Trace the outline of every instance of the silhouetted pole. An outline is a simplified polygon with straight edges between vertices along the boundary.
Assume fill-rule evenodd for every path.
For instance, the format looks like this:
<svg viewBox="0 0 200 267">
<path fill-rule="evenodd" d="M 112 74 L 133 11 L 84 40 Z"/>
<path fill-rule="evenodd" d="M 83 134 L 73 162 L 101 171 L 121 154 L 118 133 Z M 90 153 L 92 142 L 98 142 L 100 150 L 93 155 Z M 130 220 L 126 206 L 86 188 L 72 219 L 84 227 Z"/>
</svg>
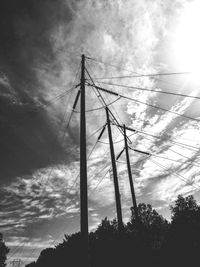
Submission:
<svg viewBox="0 0 200 267">
<path fill-rule="evenodd" d="M 81 227 L 82 247 L 82 251 L 83 259 L 82 266 L 88 267 L 89 266 L 88 259 L 89 248 L 88 231 L 88 206 L 87 173 L 87 168 L 86 147 L 86 129 L 85 108 L 85 57 L 86 56 L 82 55 L 81 68 L 81 81 L 80 85 L 81 97 L 81 105 L 80 110 L 81 108 L 80 119 L 80 213 Z"/>
<path fill-rule="evenodd" d="M 135 212 L 136 221 L 139 226 L 139 219 L 137 205 L 135 194 L 134 186 L 132 176 L 131 168 L 130 164 L 129 151 L 127 142 L 126 129 L 125 125 L 123 126 L 124 132 L 124 137 L 125 147 L 126 157 L 128 173 L 130 186 L 132 199 L 134 212 Z"/>
<path fill-rule="evenodd" d="M 122 213 L 121 208 L 121 202 L 120 198 L 119 187 L 117 175 L 117 172 L 115 159 L 114 150 L 112 136 L 110 123 L 109 112 L 108 108 L 106 107 L 107 122 L 108 130 L 109 142 L 110 146 L 110 150 L 112 165 L 113 173 L 114 187 L 115 191 L 116 207 L 117 213 L 118 227 L 119 231 L 122 231 L 123 229 Z"/>
</svg>

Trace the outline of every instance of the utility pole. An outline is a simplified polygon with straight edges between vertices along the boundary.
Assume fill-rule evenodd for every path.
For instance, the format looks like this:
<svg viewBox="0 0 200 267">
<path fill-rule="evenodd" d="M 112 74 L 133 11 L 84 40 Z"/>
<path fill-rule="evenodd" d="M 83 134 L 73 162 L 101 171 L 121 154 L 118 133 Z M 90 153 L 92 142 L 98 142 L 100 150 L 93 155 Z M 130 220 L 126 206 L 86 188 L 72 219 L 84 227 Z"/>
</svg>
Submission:
<svg viewBox="0 0 200 267">
<path fill-rule="evenodd" d="M 134 212 L 135 212 L 136 222 L 138 226 L 139 224 L 139 219 L 137 205 L 135 194 L 134 186 L 132 176 L 131 168 L 130 164 L 129 151 L 127 142 L 126 127 L 127 126 L 123 125 L 124 133 L 124 139 L 125 147 L 126 157 L 128 173 L 130 186 L 132 199 Z"/>
<path fill-rule="evenodd" d="M 86 147 L 86 129 L 85 108 L 85 55 L 82 55 L 81 66 L 81 78 L 80 85 L 81 101 L 81 105 L 80 110 L 81 108 L 80 117 L 80 214 L 81 228 L 82 250 L 82 265 L 86 267 L 90 266 L 89 265 L 89 250 L 88 229 L 88 198 L 87 177 L 87 168 Z"/>
<path fill-rule="evenodd" d="M 123 224 L 122 217 L 121 204 L 119 188 L 118 180 L 117 175 L 117 170 L 116 166 L 114 150 L 112 136 L 110 123 L 109 112 L 108 107 L 106 107 L 107 122 L 108 130 L 109 141 L 110 147 L 110 151 L 112 164 L 113 174 L 114 186 L 115 192 L 116 206 L 117 214 L 118 224 L 118 228 L 120 232 L 123 230 Z"/>
</svg>

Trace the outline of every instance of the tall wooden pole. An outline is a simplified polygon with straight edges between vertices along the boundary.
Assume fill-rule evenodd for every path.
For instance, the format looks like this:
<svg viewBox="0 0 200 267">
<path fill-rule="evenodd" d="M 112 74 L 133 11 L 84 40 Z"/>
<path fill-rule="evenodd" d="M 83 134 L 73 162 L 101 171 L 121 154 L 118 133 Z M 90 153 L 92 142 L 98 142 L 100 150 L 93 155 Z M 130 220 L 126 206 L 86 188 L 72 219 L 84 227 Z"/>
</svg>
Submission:
<svg viewBox="0 0 200 267">
<path fill-rule="evenodd" d="M 130 162 L 128 146 L 127 142 L 126 129 L 125 125 L 123 126 L 124 132 L 124 139 L 125 147 L 126 157 L 128 173 L 130 186 L 132 199 L 134 212 L 135 212 L 136 222 L 139 226 L 139 219 L 137 205 L 135 194 L 134 186 L 133 182 L 131 169 Z"/>
<path fill-rule="evenodd" d="M 80 110 L 81 108 L 80 119 L 80 214 L 81 226 L 82 248 L 82 265 L 86 267 L 90 266 L 89 265 L 88 260 L 89 247 L 88 232 L 88 198 L 87 177 L 87 168 L 86 147 L 86 129 L 85 108 L 85 57 L 86 56 L 82 55 L 81 68 L 81 81 L 80 85 L 81 97 L 81 105 Z"/>
<path fill-rule="evenodd" d="M 108 130 L 109 142 L 110 146 L 110 150 L 112 165 L 113 174 L 114 186 L 115 191 L 116 207 L 117 213 L 118 227 L 119 231 L 122 231 L 123 229 L 122 213 L 121 208 L 121 204 L 119 188 L 118 180 L 117 175 L 117 171 L 115 159 L 114 149 L 112 137 L 111 128 L 110 124 L 109 111 L 107 107 L 106 108 L 107 122 Z"/>
</svg>

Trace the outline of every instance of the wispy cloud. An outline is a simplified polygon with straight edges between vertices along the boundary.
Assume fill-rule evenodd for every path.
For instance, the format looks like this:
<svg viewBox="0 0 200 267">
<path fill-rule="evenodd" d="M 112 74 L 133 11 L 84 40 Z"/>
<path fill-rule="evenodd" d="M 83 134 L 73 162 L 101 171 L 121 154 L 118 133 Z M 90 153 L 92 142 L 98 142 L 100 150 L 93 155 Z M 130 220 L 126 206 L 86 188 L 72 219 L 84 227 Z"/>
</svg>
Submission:
<svg viewBox="0 0 200 267">
<path fill-rule="evenodd" d="M 1 127 L 0 156 L 2 165 L 1 208 L 1 228 L 6 234 L 7 238 L 16 237 L 8 240 L 10 247 L 25 241 L 27 248 L 34 247 L 34 241 L 38 244 L 52 231 L 53 239 L 62 232 L 79 230 L 79 113 L 74 113 L 71 122 L 70 127 L 66 130 L 67 120 L 77 91 L 67 98 L 59 98 L 46 108 L 47 102 L 72 85 L 80 60 L 81 52 L 104 62 L 119 66 L 118 68 L 92 62 L 87 64 L 88 71 L 95 77 L 122 75 L 133 73 L 154 73 L 168 69 L 167 60 L 161 60 L 161 51 L 171 26 L 171 21 L 186 1 L 123 1 L 94 1 L 90 0 L 74 1 L 59 0 L 56 4 L 45 1 L 39 4 L 31 0 L 29 5 L 20 0 L 18 4 L 14 4 L 7 0 L 0 3 L 0 25 L 2 41 L 0 45 L 1 72 L 0 77 Z M 151 203 L 162 212 L 166 212 L 166 208 L 178 193 L 188 194 L 199 190 L 191 186 L 199 183 L 199 127 L 197 123 L 168 112 L 148 106 L 150 104 L 160 106 L 180 114 L 196 114 L 193 108 L 196 104 L 193 100 L 166 96 L 151 92 L 112 87 L 112 89 L 146 103 L 147 105 L 121 99 L 109 108 L 131 127 L 158 136 L 155 138 L 138 132 L 131 137 L 133 148 L 149 152 L 172 160 L 146 156 L 130 150 L 130 156 L 137 200 Z M 115 200 L 109 150 L 108 144 L 98 143 L 88 161 L 90 224 L 92 230 L 104 216 L 115 217 Z M 124 217 L 128 220 L 130 213 L 131 199 L 124 154 L 117 164 Z M 176 87 L 170 81 L 146 77 L 137 79 L 117 80 L 117 83 L 160 90 Z M 87 133 L 88 137 L 106 122 L 104 109 L 96 112 L 87 112 Z M 92 90 L 87 87 L 87 110 L 101 106 Z M 116 156 L 123 147 L 123 138 L 113 126 L 113 136 Z M 89 154 L 96 141 L 98 134 L 89 138 L 87 149 Z M 179 88 L 186 91 L 188 83 L 184 81 Z M 101 141 L 108 143 L 106 130 Z M 107 96 L 106 101 L 114 100 L 114 96 Z M 41 240 L 35 239 L 38 235 L 42 235 Z M 187 144 L 187 146 L 182 146 L 176 142 Z M 194 96 L 197 91 L 190 91 Z M 181 175 L 186 181 L 180 180 Z M 48 246 L 48 242 L 41 245 Z"/>
</svg>

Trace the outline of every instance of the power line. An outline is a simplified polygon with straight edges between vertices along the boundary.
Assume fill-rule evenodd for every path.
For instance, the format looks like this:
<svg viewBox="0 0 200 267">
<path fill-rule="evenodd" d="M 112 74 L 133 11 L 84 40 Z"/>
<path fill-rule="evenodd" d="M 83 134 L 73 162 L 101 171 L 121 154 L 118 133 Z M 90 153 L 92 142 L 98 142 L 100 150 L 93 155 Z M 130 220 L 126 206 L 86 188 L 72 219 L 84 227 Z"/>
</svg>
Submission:
<svg viewBox="0 0 200 267">
<path fill-rule="evenodd" d="M 190 150 L 197 151 L 200 149 L 197 147 L 186 144 L 179 142 L 171 140 L 169 141 L 168 142 L 178 145 L 178 146 L 183 147 Z M 138 133 L 150 136 L 157 139 L 162 139 L 162 137 L 151 134 L 137 129 L 135 129 L 136 133 Z"/>
<path fill-rule="evenodd" d="M 186 144 L 171 140 L 172 141 L 167 141 L 169 142 L 177 145 L 184 148 L 194 151 L 198 151 L 200 149 L 197 147 Z M 125 127 L 129 130 L 133 132 L 139 134 L 137 133 L 147 135 L 157 139 L 162 139 L 162 137 L 161 136 L 157 136 L 150 133 L 144 132 L 146 131 L 139 130 L 134 128 L 134 129 L 130 127 Z M 122 126 L 120 125 L 113 124 L 116 126 L 122 128 Z"/>
<path fill-rule="evenodd" d="M 133 73 L 137 74 L 137 73 L 131 70 L 126 69 L 119 66 L 117 66 L 113 64 L 108 63 L 103 61 L 97 60 L 93 58 L 89 57 L 87 57 L 85 58 L 94 62 L 102 64 L 115 68 L 119 70 L 119 69 L 127 71 Z"/>
<path fill-rule="evenodd" d="M 78 86 L 72 85 L 74 86 L 67 91 L 62 93 L 58 95 L 54 98 L 51 100 L 51 104 L 53 100 L 58 99 L 58 97 L 62 97 L 69 93 L 70 93 L 70 95 L 67 102 L 69 102 L 72 95 L 72 90 L 76 88 Z M 24 247 L 26 243 L 26 241 L 24 241 L 21 245 L 16 247 L 16 248 L 13 252 L 8 258 L 9 259 L 15 255 L 18 251 L 19 249 Z M 44 184 L 42 180 L 41 181 L 41 185 L 43 184 L 44 187 L 43 188 L 47 185 L 48 182 L 50 177 L 53 170 L 53 166 L 52 166 L 47 178 L 46 182 Z M 67 112 L 67 110 L 66 110 L 63 116 L 62 123 L 61 121 L 61 126 L 65 123 Z M 80 68 L 80 65 L 78 69 L 74 79 L 73 84 L 75 84 L 76 80 L 77 79 Z M 69 125 L 71 118 L 71 114 L 66 128 L 66 130 L 69 126 Z M 58 134 L 57 134 L 54 140 L 54 142 L 57 142 L 58 138 Z M 42 195 L 44 191 L 44 189 L 43 189 L 40 195 Z M 64 132 L 63 134 L 63 140 L 64 138 Z M 44 181 L 44 176 L 43 179 Z M 29 239 L 30 241 L 30 238 Z"/>
<path fill-rule="evenodd" d="M 176 172 L 174 172 L 169 175 L 173 175 L 172 174 L 176 176 L 183 181 L 187 183 L 189 183 L 189 182 L 186 178 L 179 174 L 175 171 Z M 167 170 L 166 167 L 165 167 L 161 164 L 155 161 L 150 159 L 152 162 L 158 166 L 166 171 Z M 194 182 L 192 182 L 194 183 L 189 185 L 193 187 L 196 189 L 200 189 L 200 186 L 198 185 Z"/>
<path fill-rule="evenodd" d="M 133 101 L 137 103 L 143 104 L 144 105 L 149 106 L 153 108 L 163 110 L 163 111 L 171 113 L 181 117 L 199 122 L 200 122 L 200 120 L 183 114 L 181 114 L 177 112 L 169 110 L 165 108 L 150 104 L 147 103 L 130 97 L 123 95 L 113 91 L 110 91 L 104 88 L 96 86 L 97 85 L 88 84 L 89 86 L 97 88 L 97 89 L 105 92 L 108 93 L 112 94 L 116 96 L 120 96 L 125 99 Z"/>
<path fill-rule="evenodd" d="M 174 149 L 168 148 L 168 150 L 173 152 L 174 153 L 187 159 L 191 162 L 189 163 L 193 165 L 193 166 L 200 167 L 200 164 L 196 163 L 198 162 L 194 162 L 191 160 L 192 159 L 178 152 L 173 150 Z M 148 140 L 153 141 L 153 140 L 145 136 L 144 138 Z"/>
<path fill-rule="evenodd" d="M 19 252 L 19 249 L 23 249 L 27 241 L 24 241 L 21 245 L 17 246 L 11 254 L 7 259 L 9 260 L 11 258 L 17 253 Z M 51 167 L 50 172 L 49 170 L 48 176 L 45 182 L 44 183 L 41 179 L 41 186 L 43 183 L 43 189 L 41 193 L 40 192 L 40 196 L 44 193 L 45 187 L 46 186 L 53 171 L 53 167 Z M 63 124 L 66 118 L 66 113 L 68 112 L 65 112 L 61 125 Z M 58 137 L 58 134 L 55 139 L 55 143 Z M 43 179 L 44 181 L 44 176 Z M 30 241 L 30 238 L 29 239 Z"/>
<path fill-rule="evenodd" d="M 101 130 L 102 130 L 104 126 L 102 126 L 99 128 L 90 135 L 89 136 L 87 139 L 88 140 L 89 139 Z"/>
<path fill-rule="evenodd" d="M 148 153 L 134 149 L 131 148 L 131 150 L 135 151 L 139 153 L 141 153 L 148 156 L 148 157 L 142 160 L 146 160 L 148 159 L 157 165 L 162 168 L 166 171 L 167 171 L 167 168 L 165 167 L 161 164 L 151 159 L 150 160 L 150 156 L 153 156 L 166 159 L 166 160 L 170 160 L 178 162 L 180 162 L 172 159 L 171 159 L 160 156 L 154 154 Z M 172 173 L 174 174 L 179 178 L 184 181 L 188 183 L 188 180 L 184 177 L 176 172 Z M 196 187 L 194 187 L 196 190 L 198 186 L 198 189 L 200 189 L 200 186 L 195 183 L 192 183 L 196 185 Z M 127 163 L 125 162 L 118 162 L 121 163 Z"/>
<path fill-rule="evenodd" d="M 149 77 L 162 76 L 166 76 L 179 75 L 192 74 L 189 72 L 174 72 L 172 73 L 162 73 L 146 74 L 130 75 L 122 76 L 118 76 L 102 77 L 98 77 L 93 80 L 96 80 L 111 79 L 116 79 L 131 78 Z"/>
<path fill-rule="evenodd" d="M 100 180 L 95 187 L 96 188 L 93 188 L 89 195 L 90 196 L 94 193 L 102 182 L 105 178 L 107 174 L 111 169 L 111 167 L 110 167 L 103 176 Z"/>
<path fill-rule="evenodd" d="M 100 60 L 95 59 L 90 57 L 87 58 L 94 63 L 103 64 L 107 66 L 113 67 L 114 68 L 118 70 L 123 70 L 128 72 L 139 76 L 144 75 L 142 74 L 129 69 L 124 68 L 118 65 L 111 64 L 106 62 L 104 62 Z M 156 81 L 164 83 L 173 85 L 174 86 L 180 86 L 178 85 L 168 81 L 157 78 L 159 76 L 153 76 L 154 80 L 156 80 Z M 188 73 L 188 74 L 191 72 L 181 72 L 184 73 Z M 175 72 L 178 73 L 180 72 Z"/>
<path fill-rule="evenodd" d="M 122 139 L 118 141 L 114 141 L 113 144 L 117 144 L 125 140 L 123 139 Z M 100 142 L 100 143 L 108 145 L 110 143 L 106 142 L 98 141 Z M 129 137 L 129 138 L 137 133 L 133 133 L 127 136 Z"/>
<path fill-rule="evenodd" d="M 97 188 L 101 183 L 105 177 L 107 173 L 108 172 L 109 172 L 110 169 L 111 171 L 111 166 L 109 169 L 105 174 L 101 180 L 99 182 L 95 188 L 94 190 L 95 192 Z M 103 167 L 98 173 L 93 176 L 97 177 L 101 172 L 102 174 L 102 171 L 106 168 L 108 164 L 106 163 Z M 107 150 L 102 157 L 103 158 L 109 151 L 109 149 L 107 149 Z M 93 189 L 91 193 L 89 196 L 93 193 Z M 132 133 L 129 137 L 133 135 Z M 116 139 L 120 136 L 118 135 Z M 91 182 L 92 177 L 90 180 Z"/>
<path fill-rule="evenodd" d="M 185 162 L 184 162 L 177 160 L 162 156 L 150 153 L 150 152 L 141 151 L 137 149 L 132 149 L 134 148 L 129 147 L 131 150 L 136 152 L 148 155 L 153 157 L 157 157 L 163 159 L 175 162 L 184 164 L 188 164 Z"/>
<path fill-rule="evenodd" d="M 67 95 L 69 93 L 74 89 L 78 87 L 78 85 L 76 86 L 74 86 L 70 88 L 70 89 L 66 91 L 66 90 L 63 92 L 57 95 L 51 99 L 45 102 L 45 104 L 41 104 L 40 102 L 39 106 L 46 107 L 52 104 L 56 101 Z"/>
<path fill-rule="evenodd" d="M 122 121 L 114 107 L 113 105 L 112 107 L 117 117 L 122 124 Z M 88 68 L 90 69 L 91 73 L 92 71 L 89 64 L 87 62 Z M 108 96 L 106 95 L 107 100 L 110 102 L 110 100 Z M 94 85 L 94 80 L 92 80 L 92 81 Z M 95 77 L 94 73 L 93 76 Z M 122 97 L 117 98 L 119 99 Z M 114 101 L 113 104 L 115 103 Z M 98 83 L 98 82 L 97 81 L 97 83 Z M 107 106 L 108 108 L 108 105 Z"/>
<path fill-rule="evenodd" d="M 146 154 L 146 155 L 158 157 L 168 160 L 181 163 L 183 164 L 187 164 L 187 162 L 178 161 L 173 159 L 172 159 L 162 156 L 157 155 L 147 152 L 146 152 L 139 150 L 130 148 L 133 150 L 140 153 Z M 190 160 L 188 161 L 191 161 L 191 159 L 179 153 L 172 150 L 173 152 L 182 156 Z M 138 133 L 137 130 L 129 128 L 130 127 L 125 127 L 129 130 L 134 131 L 134 133 Z M 189 163 L 192 164 L 194 166 L 195 166 L 199 167 L 200 165 L 192 162 Z M 158 138 L 160 137 L 154 136 L 150 134 L 150 136 Z M 144 138 L 147 139 L 148 139 L 152 141 L 152 140 L 146 137 Z M 148 133 L 144 133 L 147 134 L 148 136 Z M 120 127 L 122 127 L 121 125 Z"/>
<path fill-rule="evenodd" d="M 119 122 L 118 121 L 111 110 L 108 107 L 108 106 L 103 97 L 100 93 L 98 89 L 99 88 L 96 88 L 97 92 L 94 90 L 99 100 L 103 107 L 104 106 L 106 108 L 108 108 L 108 112 L 109 112 L 112 118 L 112 120 L 116 122 L 118 126 L 119 124 Z M 86 68 L 86 71 L 91 81 L 95 88 L 95 84 L 90 74 Z M 113 106 L 113 108 L 114 110 L 119 120 L 122 122 L 115 109 L 114 108 Z M 123 130 L 119 128 L 118 129 L 123 135 Z M 127 137 L 128 142 L 131 143 L 131 139 L 130 141 L 129 137 Z M 88 66 L 90 67 L 89 64 Z M 98 91 L 98 95 L 97 93 Z"/>
<path fill-rule="evenodd" d="M 154 90 L 156 89 L 145 88 L 134 86 L 123 85 L 119 84 L 104 82 L 100 82 L 98 83 L 114 86 L 121 87 L 131 89 L 145 91 L 154 92 L 163 94 L 172 95 L 176 96 L 189 98 L 196 99 L 200 100 L 200 97 L 196 96 L 193 96 L 185 94 L 181 94 L 172 92 L 164 91 Z"/>
<path fill-rule="evenodd" d="M 94 82 L 90 74 L 87 69 L 86 67 L 86 71 L 93 85 L 97 90 L 97 92 L 94 90 L 96 95 L 97 95 L 98 98 L 103 107 L 107 107 L 107 103 L 105 101 L 103 97 L 100 93 L 97 87 L 96 87 Z M 113 114 L 110 109 L 108 109 L 110 113 L 113 120 L 118 124 L 119 124 L 118 120 L 116 118 Z M 120 129 L 118 130 L 122 133 L 124 132 Z M 130 142 L 130 141 L 128 138 L 129 142 Z M 98 94 L 96 93 L 98 92 Z"/>
<path fill-rule="evenodd" d="M 44 181 L 44 175 L 40 183 L 40 185 L 43 185 L 43 189 L 41 193 L 40 192 L 40 196 L 44 193 L 45 187 L 48 183 L 50 177 L 53 171 L 53 167 L 51 167 L 50 172 L 49 170 L 48 176 L 45 182 Z M 19 252 L 19 249 L 23 249 L 26 243 L 26 241 L 24 241 L 21 245 L 17 246 L 16 247 L 9 257 L 7 258 L 8 260 L 15 255 L 15 254 Z M 62 122 L 61 123 L 61 127 L 65 121 L 67 112 L 66 110 L 63 116 Z M 58 138 L 58 133 L 56 137 L 54 140 L 54 142 L 56 142 Z M 69 97 L 68 102 L 70 98 L 71 97 Z M 30 238 L 29 239 L 30 241 Z"/>
<path fill-rule="evenodd" d="M 103 106 L 101 107 L 95 108 L 84 111 L 87 112 L 91 112 L 100 110 L 104 109 L 105 111 L 105 107 Z M 120 97 L 115 100 L 107 104 L 107 106 L 110 106 L 122 98 Z M 80 111 L 73 111 L 76 113 L 80 113 Z"/>
<path fill-rule="evenodd" d="M 70 191 L 69 189 L 68 194 L 70 194 L 73 189 L 73 188 L 77 182 L 79 175 L 75 178 L 74 182 L 70 188 Z M 62 232 L 58 237 L 51 242 L 49 246 L 52 246 L 54 243 L 55 245 L 55 243 L 61 236 L 62 235 L 64 234 Z M 29 257 L 28 256 L 29 260 L 31 257 L 35 252 L 38 248 L 37 246 L 35 249 L 33 249 Z M 72 199 L 67 203 L 68 207 L 73 201 L 73 199 Z"/>
</svg>

